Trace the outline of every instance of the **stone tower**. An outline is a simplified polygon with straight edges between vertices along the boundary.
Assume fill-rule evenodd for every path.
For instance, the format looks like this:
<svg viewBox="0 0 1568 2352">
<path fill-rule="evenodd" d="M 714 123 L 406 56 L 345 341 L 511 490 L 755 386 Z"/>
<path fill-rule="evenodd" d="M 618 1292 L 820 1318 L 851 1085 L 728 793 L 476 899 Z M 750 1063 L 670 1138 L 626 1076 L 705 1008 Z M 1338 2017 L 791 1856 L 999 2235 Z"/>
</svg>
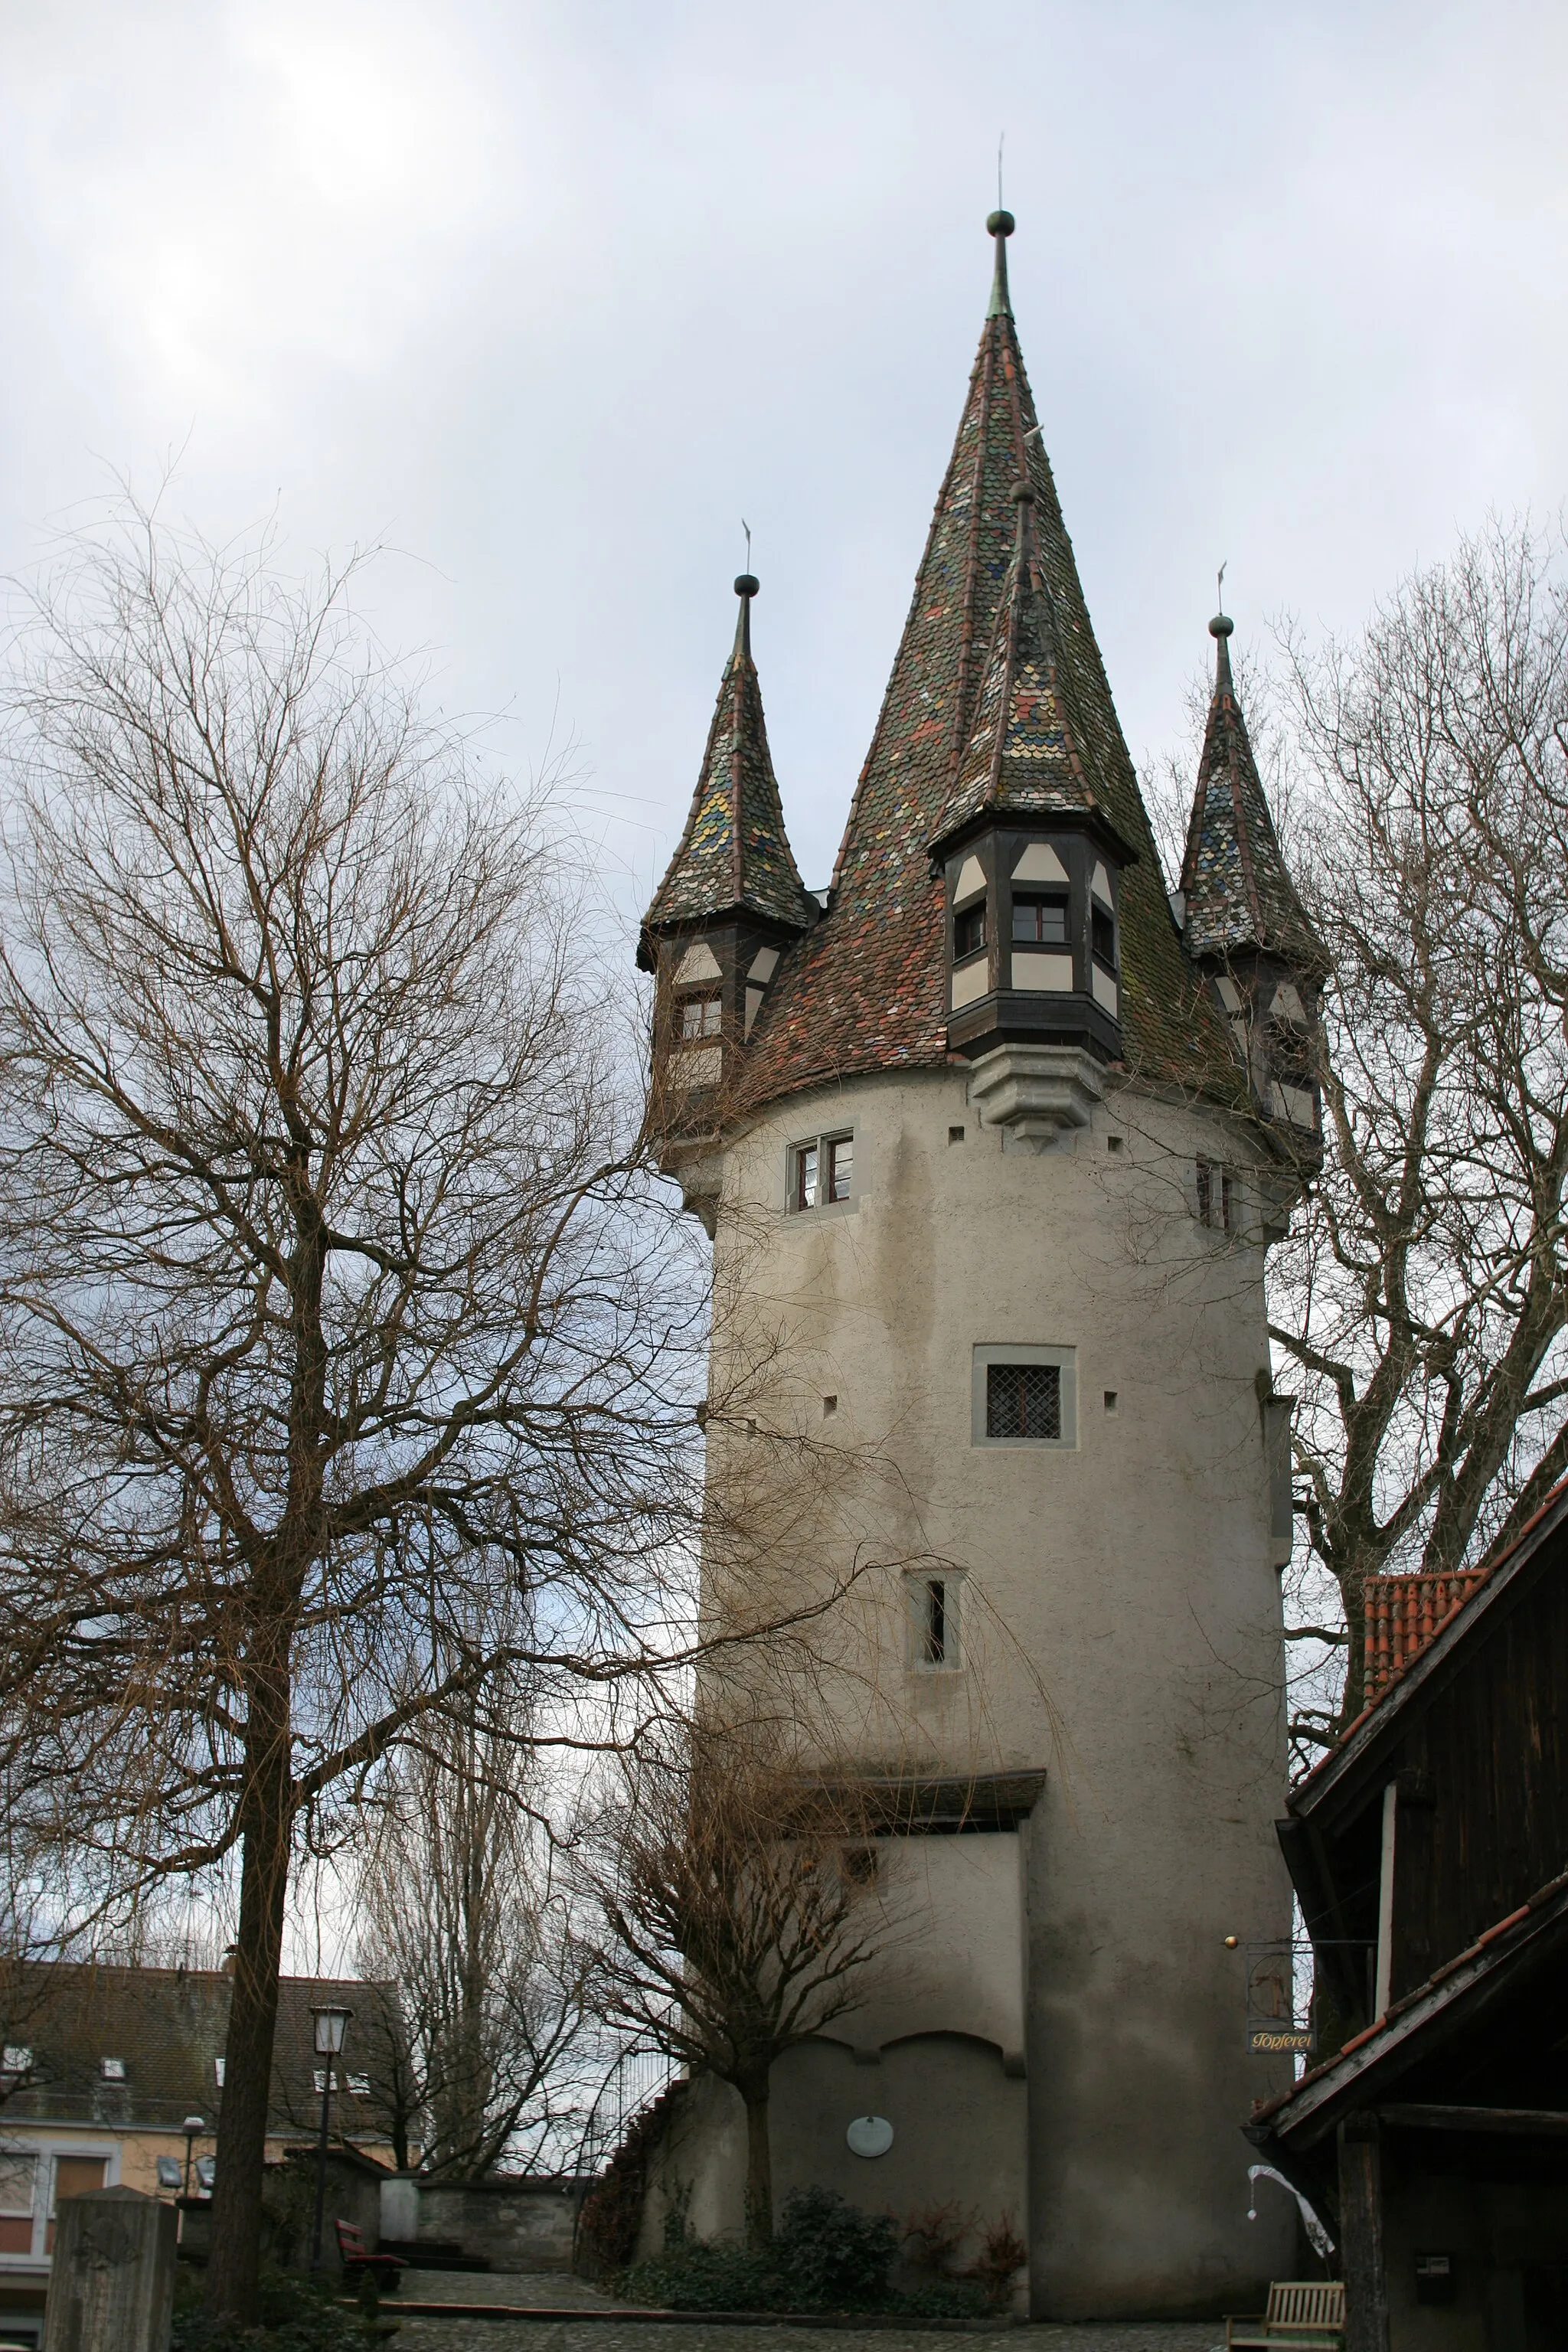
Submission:
<svg viewBox="0 0 1568 2352">
<path fill-rule="evenodd" d="M 1030 2308 L 1058 2316 L 1215 2311 L 1294 2259 L 1282 2205 L 1247 2221 L 1250 2104 L 1283 2087 L 1282 2062 L 1247 2054 L 1242 1944 L 1289 1934 L 1289 1890 L 1273 1832 L 1285 1772 L 1279 1567 L 1290 1549 L 1286 1402 L 1273 1396 L 1263 1301 L 1264 1255 L 1317 1144 L 1311 1035 L 1322 962 L 1280 858 L 1231 682 L 1225 637 L 1181 895 L 1168 900 L 1042 444 L 1007 292 L 1008 214 L 995 214 L 993 298 L 901 641 L 827 893 L 805 892 L 787 846 L 750 649 L 751 579 L 689 822 L 646 921 L 640 960 L 656 973 L 656 1053 L 675 1170 L 730 1272 L 796 1350 L 793 1410 L 816 1444 L 892 1465 L 860 1534 L 867 1600 L 846 1642 L 865 1667 L 821 1741 L 879 1809 L 874 1877 L 901 1920 L 859 2010 L 778 2063 L 772 2098 L 777 2189 L 817 2181 L 900 2216 L 952 2200 L 1027 2238 Z M 704 2231 L 740 2224 L 739 2102 L 702 2087 L 667 2156 Z M 848 2126 L 869 2115 L 891 2129 L 883 2153 L 857 2154 Z"/>
</svg>

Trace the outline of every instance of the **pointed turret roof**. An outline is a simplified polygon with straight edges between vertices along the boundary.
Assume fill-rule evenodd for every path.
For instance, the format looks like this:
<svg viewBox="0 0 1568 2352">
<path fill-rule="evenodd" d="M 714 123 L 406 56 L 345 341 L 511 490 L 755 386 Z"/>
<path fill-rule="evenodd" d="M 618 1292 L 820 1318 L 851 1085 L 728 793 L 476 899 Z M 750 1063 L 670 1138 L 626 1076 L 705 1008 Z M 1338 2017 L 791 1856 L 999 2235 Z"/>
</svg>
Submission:
<svg viewBox="0 0 1568 2352">
<path fill-rule="evenodd" d="M 931 845 L 934 853 L 982 817 L 1093 816 L 1114 833 L 1108 809 L 1079 750 L 1082 730 L 1069 709 L 1070 686 L 1060 657 L 1057 625 L 1034 523 L 1036 495 L 1032 483 L 1023 479 L 1013 487 L 1018 531 L 976 698 L 973 730 Z"/>
<path fill-rule="evenodd" d="M 748 572 L 734 582 L 741 603 L 733 647 L 724 671 L 697 786 L 680 841 L 644 919 L 644 934 L 741 909 L 796 929 L 805 929 L 819 915 L 818 904 L 803 885 L 788 843 L 768 743 L 758 676 L 751 650 L 751 607 L 759 583 Z"/>
<path fill-rule="evenodd" d="M 1037 572 L 1054 619 L 1058 686 L 1072 719 L 1076 753 L 1096 799 L 1138 860 L 1125 872 L 1120 903 L 1122 957 L 1121 1024 L 1129 1059 L 1191 1084 L 1233 1087 L 1234 1060 L 1170 918 L 1152 839 L 1097 646 L 1025 371 L 1008 292 L 1005 244 L 1014 219 L 999 212 L 986 224 L 996 243 L 993 292 L 952 457 L 942 486 L 899 651 L 838 854 L 828 912 L 781 972 L 753 1037 L 751 1083 L 759 1099 L 859 1072 L 945 1064 L 948 1011 L 942 884 L 928 852 L 959 779 L 1016 544 L 1013 486 L 1023 478 L 1033 488 Z"/>
<path fill-rule="evenodd" d="M 1262 787 L 1243 713 L 1235 692 L 1228 646 L 1235 623 L 1221 612 L 1208 625 L 1217 645 L 1216 670 L 1182 872 L 1185 944 L 1194 957 L 1226 959 L 1236 952 L 1268 951 L 1305 972 L 1325 971 L 1328 961 L 1305 914 L 1285 863 Z"/>
</svg>

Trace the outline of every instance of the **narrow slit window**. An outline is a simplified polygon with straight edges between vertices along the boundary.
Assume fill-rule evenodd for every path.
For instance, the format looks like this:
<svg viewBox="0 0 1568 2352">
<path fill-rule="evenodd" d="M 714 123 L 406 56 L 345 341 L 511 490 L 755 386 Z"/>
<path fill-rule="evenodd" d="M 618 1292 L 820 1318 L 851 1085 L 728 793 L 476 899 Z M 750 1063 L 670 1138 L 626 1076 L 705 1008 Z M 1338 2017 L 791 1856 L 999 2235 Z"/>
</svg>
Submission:
<svg viewBox="0 0 1568 2352">
<path fill-rule="evenodd" d="M 1014 943 L 1066 946 L 1068 941 L 1068 902 L 1065 897 L 1014 896 L 1013 902 L 1012 934 Z"/>
<path fill-rule="evenodd" d="M 954 961 L 960 961 L 984 949 L 987 940 L 985 902 L 982 901 L 956 915 L 954 921 Z"/>
<path fill-rule="evenodd" d="M 1058 1441 L 1061 1436 L 1061 1372 L 1058 1365 L 1030 1363 L 994 1363 L 986 1367 L 986 1435 L 993 1439 L 1035 1439 Z"/>
<path fill-rule="evenodd" d="M 1205 1227 L 1228 1233 L 1232 1230 L 1235 1203 L 1235 1186 L 1231 1172 L 1218 1164 L 1201 1158 L 1196 1164 L 1196 1180 L 1198 1220 Z"/>
<path fill-rule="evenodd" d="M 919 1670 L 952 1669 L 959 1664 L 959 1601 L 962 1579 L 957 1574 L 918 1574 L 908 1579 L 910 1663 Z"/>
</svg>

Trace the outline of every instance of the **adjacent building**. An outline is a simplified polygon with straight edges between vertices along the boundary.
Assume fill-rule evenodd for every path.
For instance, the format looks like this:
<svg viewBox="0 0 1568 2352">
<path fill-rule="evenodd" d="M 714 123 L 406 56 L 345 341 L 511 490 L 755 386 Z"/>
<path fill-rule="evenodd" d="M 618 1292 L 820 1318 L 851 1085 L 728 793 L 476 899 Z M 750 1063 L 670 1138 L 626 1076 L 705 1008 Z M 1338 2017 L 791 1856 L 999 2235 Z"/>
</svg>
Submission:
<svg viewBox="0 0 1568 2352">
<path fill-rule="evenodd" d="M 1561 1486 L 1517 1544 L 1482 1573 L 1369 1579 L 1367 1650 L 1369 1705 L 1338 1746 L 1294 1791 L 1279 1832 L 1318 1958 L 1318 2057 L 1294 2087 L 1262 2105 L 1249 2130 L 1260 2157 L 1298 2185 L 1333 2224 L 1347 2285 L 1347 2352 L 1547 2352 L 1561 2342 L 1568 2300 L 1568 2034 L 1559 2005 L 1568 1979 L 1568 1493 Z"/>
<path fill-rule="evenodd" d="M 121 2185 L 173 2200 L 210 2192 L 231 1982 L 224 1971 L 51 1963 L 24 1970 L 9 1992 L 5 2042 L 0 2065 L 0 2321 L 41 2310 L 59 2201 L 82 2190 Z M 267 2155 L 271 2163 L 319 2136 L 326 2063 L 314 2054 L 313 2007 L 342 2006 L 355 2011 L 339 2079 L 331 2086 L 330 2123 L 332 2137 L 391 2166 L 394 2161 L 384 2049 L 396 2007 L 391 1988 L 355 1981 L 285 1977 L 281 1981 Z"/>
</svg>

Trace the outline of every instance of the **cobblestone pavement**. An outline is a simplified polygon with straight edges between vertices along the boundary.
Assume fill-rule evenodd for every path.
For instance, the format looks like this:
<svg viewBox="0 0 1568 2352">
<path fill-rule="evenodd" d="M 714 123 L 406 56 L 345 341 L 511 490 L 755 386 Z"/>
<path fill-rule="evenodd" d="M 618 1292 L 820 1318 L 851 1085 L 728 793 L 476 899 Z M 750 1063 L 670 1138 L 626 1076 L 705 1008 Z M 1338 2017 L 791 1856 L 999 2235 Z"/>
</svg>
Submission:
<svg viewBox="0 0 1568 2352">
<path fill-rule="evenodd" d="M 957 2352 L 961 2346 L 977 2352 L 1210 2352 L 1224 2327 L 1216 2323 L 1026 2325 L 977 2334 L 934 2331 L 918 2326 L 875 2328 L 712 2325 L 696 2317 L 668 2322 L 556 2321 L 405 2318 L 395 2341 L 396 2352 Z M 614 2307 L 584 2282 L 552 2274 L 512 2275 L 409 2273 L 399 2299 L 524 2304 L 540 2307 Z"/>
</svg>

